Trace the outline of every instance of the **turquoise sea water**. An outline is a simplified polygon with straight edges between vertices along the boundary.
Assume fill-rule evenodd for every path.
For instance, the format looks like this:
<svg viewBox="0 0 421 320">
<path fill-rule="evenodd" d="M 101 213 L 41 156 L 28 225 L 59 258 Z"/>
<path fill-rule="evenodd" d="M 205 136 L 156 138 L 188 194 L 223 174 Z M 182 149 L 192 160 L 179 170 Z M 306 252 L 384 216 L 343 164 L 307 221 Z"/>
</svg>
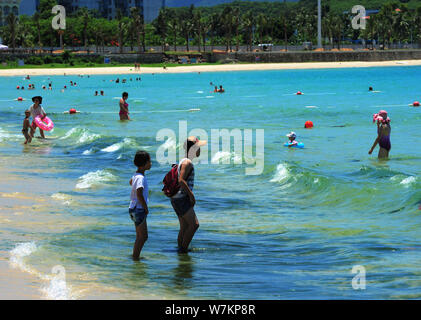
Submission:
<svg viewBox="0 0 421 320">
<path fill-rule="evenodd" d="M 421 165 L 421 109 L 407 106 L 420 98 L 420 67 L 375 68 L 142 75 L 142 81 L 134 81 L 137 75 L 119 75 L 128 80 L 127 84 L 110 82 L 118 76 L 70 76 L 32 77 L 31 82 L 18 77 L 0 77 L 0 165 L 17 179 L 25 180 L 27 187 L 17 191 L 4 180 L 1 186 L 3 209 L 10 217 L 0 224 L 0 250 L 8 251 L 16 266 L 45 279 L 50 297 L 79 298 L 97 297 L 101 298 L 260 299 L 346 299 L 421 298 L 421 210 Z M 210 135 L 212 129 L 264 129 L 264 169 L 261 175 L 245 175 L 246 165 L 233 165 L 236 153 L 218 153 L 217 158 L 230 159 L 232 164 L 196 164 L 195 190 L 200 227 L 192 243 L 192 252 L 187 255 L 176 255 L 178 221 L 168 200 L 161 191 L 163 177 L 170 168 L 155 161 L 156 150 L 165 142 L 156 140 L 158 130 L 168 127 L 177 133 L 180 120 L 188 121 L 188 129 L 201 128 Z M 149 239 L 142 252 L 143 260 L 134 263 L 130 256 L 135 234 L 127 212 L 130 190 L 128 182 L 135 169 L 131 162 L 137 149 L 149 150 L 153 159 L 152 169 L 147 174 L 150 191 Z M 24 147 L 21 132 L 23 111 L 31 105 L 30 97 L 42 94 L 44 108 L 57 126 L 46 141 L 37 140 L 30 146 Z M 390 161 L 377 160 L 378 147 L 370 157 L 368 152 L 376 136 L 376 127 L 372 122 L 372 115 L 382 109 L 387 110 L 392 121 L 392 146 Z M 133 121 L 120 123 L 118 116 L 118 99 L 123 91 L 129 92 L 129 107 Z M 360 264 L 366 268 L 366 290 L 352 289 L 352 267 Z M 56 264 L 66 268 L 66 285 L 53 285 L 47 276 Z M 290 149 L 283 146 L 290 131 L 295 131 L 305 149 Z M 20 192 L 20 210 L 6 195 L 11 190 Z M 212 94 L 211 82 L 225 86 L 226 94 Z M 16 90 L 16 85 L 35 83 L 37 90 Z M 72 107 L 83 112 L 76 115 L 62 114 Z M 308 119 L 316 126 L 309 131 L 303 128 Z M 94 90 L 105 90 L 105 97 L 94 97 Z M 54 90 L 41 90 L 51 80 Z M 382 92 L 368 93 L 369 85 Z M 19 95 L 28 100 L 23 102 L 14 101 Z M 168 141 L 167 146 L 174 147 L 180 142 Z M 77 87 L 70 87 L 70 80 L 77 81 Z M 299 90 L 303 96 L 293 95 Z"/>
</svg>

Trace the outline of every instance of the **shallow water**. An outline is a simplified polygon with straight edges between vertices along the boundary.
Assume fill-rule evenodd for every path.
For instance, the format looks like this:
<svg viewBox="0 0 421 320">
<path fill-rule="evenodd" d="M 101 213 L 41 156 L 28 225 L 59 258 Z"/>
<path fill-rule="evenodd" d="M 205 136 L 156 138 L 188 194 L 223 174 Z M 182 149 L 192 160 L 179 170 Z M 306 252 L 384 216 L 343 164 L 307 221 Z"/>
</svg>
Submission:
<svg viewBox="0 0 421 320">
<path fill-rule="evenodd" d="M 118 76 L 68 76 L 34 77 L 29 82 L 17 77 L 0 77 L 0 166 L 7 169 L 9 182 L 3 181 L 0 188 L 1 221 L 0 232 L 0 249 L 9 251 L 15 266 L 45 280 L 44 297 L 65 299 L 97 297 L 101 298 L 260 299 L 344 299 L 421 298 L 421 284 L 419 266 L 421 262 L 420 177 L 421 150 L 420 109 L 407 106 L 420 98 L 420 67 L 377 68 L 142 75 L 142 81 L 130 81 L 133 75 L 119 76 L 129 80 L 126 84 L 110 82 Z M 246 164 L 234 165 L 234 159 L 246 160 L 234 151 L 211 154 L 211 148 L 203 152 L 209 158 L 229 159 L 231 164 L 196 164 L 195 190 L 200 228 L 192 243 L 192 252 L 188 255 L 176 255 L 177 219 L 168 200 L 161 191 L 161 182 L 169 167 L 156 162 L 155 153 L 164 142 L 156 139 L 158 130 L 169 128 L 178 133 L 180 120 L 188 121 L 188 129 L 201 128 L 211 137 L 211 129 L 264 129 L 264 169 L 262 175 L 245 175 Z M 141 262 L 133 262 L 130 257 L 134 238 L 134 228 L 128 216 L 129 180 L 134 171 L 132 160 L 137 149 L 149 150 L 153 159 L 152 169 L 147 173 L 150 191 L 149 239 L 144 248 Z M 30 97 L 42 94 L 44 108 L 57 126 L 45 142 L 35 138 L 31 146 L 22 146 L 23 137 L 20 133 L 24 110 L 30 106 Z M 376 160 L 377 149 L 370 157 L 368 152 L 376 136 L 376 127 L 372 122 L 372 114 L 386 108 L 392 120 L 392 148 L 390 161 Z M 129 93 L 129 107 L 133 121 L 121 123 L 118 119 L 118 100 L 124 90 Z M 354 265 L 364 265 L 367 276 L 366 290 L 354 290 L 351 284 Z M 296 132 L 305 149 L 290 149 L 282 147 L 290 130 Z M 52 268 L 57 265 L 66 267 L 65 283 L 54 278 Z M 209 81 L 225 87 L 226 94 L 213 94 Z M 35 83 L 37 90 L 16 90 L 16 85 Z M 306 131 L 303 127 L 306 120 L 314 121 L 315 128 Z M 62 114 L 72 107 L 82 112 L 76 115 Z M 94 97 L 95 90 L 105 90 L 105 96 Z M 174 148 L 180 141 L 167 141 L 167 147 Z M 41 90 L 51 80 L 54 90 Z M 368 93 L 369 85 L 382 92 Z M 22 102 L 14 101 L 19 95 L 28 100 Z M 77 81 L 77 87 L 70 87 L 70 80 Z M 299 90 L 303 92 L 302 96 L 294 95 Z"/>
</svg>

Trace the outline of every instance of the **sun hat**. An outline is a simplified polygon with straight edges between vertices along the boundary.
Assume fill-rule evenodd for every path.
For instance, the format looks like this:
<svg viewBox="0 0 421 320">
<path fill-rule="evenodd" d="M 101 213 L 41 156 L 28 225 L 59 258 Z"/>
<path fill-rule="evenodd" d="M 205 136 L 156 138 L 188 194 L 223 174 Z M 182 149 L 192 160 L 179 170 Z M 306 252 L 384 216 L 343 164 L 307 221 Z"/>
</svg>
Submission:
<svg viewBox="0 0 421 320">
<path fill-rule="evenodd" d="M 290 137 L 296 138 L 296 133 L 295 132 L 291 132 L 285 136 L 289 137 L 287 138 L 292 138 Z"/>
<path fill-rule="evenodd" d="M 42 103 L 42 97 L 40 96 L 34 96 L 32 99 L 33 103 L 35 99 L 39 99 L 41 105 Z"/>
</svg>

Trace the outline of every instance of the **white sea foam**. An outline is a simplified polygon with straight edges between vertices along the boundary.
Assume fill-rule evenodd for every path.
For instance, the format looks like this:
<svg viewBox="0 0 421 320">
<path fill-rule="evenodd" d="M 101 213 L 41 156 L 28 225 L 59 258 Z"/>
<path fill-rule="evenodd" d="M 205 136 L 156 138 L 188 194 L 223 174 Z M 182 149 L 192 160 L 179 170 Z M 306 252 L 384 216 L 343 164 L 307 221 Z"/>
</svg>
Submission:
<svg viewBox="0 0 421 320">
<path fill-rule="evenodd" d="M 133 144 L 134 144 L 134 142 L 133 140 L 129 138 L 125 138 L 124 140 L 118 143 L 116 143 L 103 149 L 101 149 L 101 151 L 106 152 L 114 152 L 119 150 L 123 147 L 126 146 Z"/>
<path fill-rule="evenodd" d="M 93 154 L 93 149 L 92 148 L 88 150 L 86 150 L 81 154 L 85 155 L 88 155 Z"/>
<path fill-rule="evenodd" d="M 11 266 L 25 272 L 28 272 L 36 275 L 40 275 L 39 274 L 25 263 L 25 257 L 27 257 L 37 250 L 37 246 L 36 246 L 35 242 L 29 242 L 25 243 L 19 243 L 14 249 L 10 251 L 10 262 Z"/>
<path fill-rule="evenodd" d="M 283 182 L 289 178 L 289 172 L 286 165 L 282 164 L 278 164 L 274 177 L 269 181 L 272 182 Z"/>
<path fill-rule="evenodd" d="M 66 194 L 60 193 L 56 193 L 50 196 L 56 200 L 60 201 L 65 205 L 70 205 L 72 200 L 71 196 Z"/>
<path fill-rule="evenodd" d="M 411 176 L 409 177 L 408 177 L 401 181 L 400 184 L 407 186 L 415 182 L 416 181 L 416 177 L 412 176 Z"/>
<path fill-rule="evenodd" d="M 69 137 L 76 136 L 77 138 L 77 143 L 88 143 L 93 141 L 101 137 L 99 134 L 97 134 L 93 133 L 86 129 L 76 127 L 78 128 L 73 128 L 68 131 L 64 136 L 59 139 L 63 139 L 61 140 L 68 139 Z"/>
<path fill-rule="evenodd" d="M 77 184 L 76 185 L 76 189 L 85 189 L 104 184 L 107 182 L 114 181 L 116 177 L 110 173 L 106 171 L 102 170 L 99 170 L 94 172 L 90 172 L 80 177 Z"/>
</svg>

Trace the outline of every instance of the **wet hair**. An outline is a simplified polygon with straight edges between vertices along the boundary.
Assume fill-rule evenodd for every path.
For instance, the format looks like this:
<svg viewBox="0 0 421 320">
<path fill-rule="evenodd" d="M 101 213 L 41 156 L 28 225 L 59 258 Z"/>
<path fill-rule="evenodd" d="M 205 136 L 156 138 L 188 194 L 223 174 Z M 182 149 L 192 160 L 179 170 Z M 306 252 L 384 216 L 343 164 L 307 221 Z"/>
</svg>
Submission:
<svg viewBox="0 0 421 320">
<path fill-rule="evenodd" d="M 128 93 L 127 92 L 123 92 L 122 97 L 127 96 L 128 98 Z"/>
<path fill-rule="evenodd" d="M 136 167 L 140 167 L 144 166 L 151 160 L 150 155 L 148 152 L 142 150 L 138 150 L 140 151 L 137 151 L 135 156 L 134 159 L 134 164 Z"/>
<path fill-rule="evenodd" d="M 26 111 L 23 113 L 27 114 L 25 113 L 30 113 L 30 110 L 24 110 Z"/>
<path fill-rule="evenodd" d="M 187 157 L 188 157 L 190 149 L 194 146 L 196 142 L 188 140 L 186 142 L 186 153 Z"/>
</svg>

